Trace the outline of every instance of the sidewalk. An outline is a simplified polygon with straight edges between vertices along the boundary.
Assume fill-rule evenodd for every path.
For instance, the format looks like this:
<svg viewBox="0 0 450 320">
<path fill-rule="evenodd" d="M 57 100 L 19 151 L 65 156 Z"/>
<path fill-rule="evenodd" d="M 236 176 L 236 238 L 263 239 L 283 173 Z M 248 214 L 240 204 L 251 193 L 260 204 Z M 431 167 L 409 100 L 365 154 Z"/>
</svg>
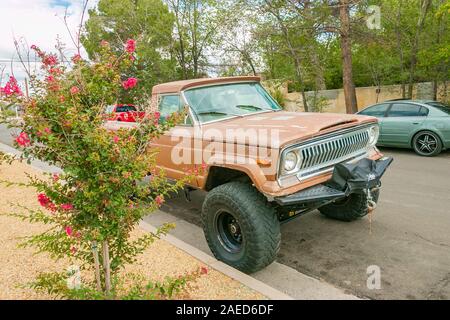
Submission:
<svg viewBox="0 0 450 320">
<path fill-rule="evenodd" d="M 332 300 L 350 300 L 359 299 L 355 296 L 347 293 L 340 289 L 335 287 L 330 284 L 308 276 L 280 263 L 274 262 L 266 268 L 251 275 L 254 279 L 286 294 L 295 299 L 306 300 L 315 300 L 319 299 Z M 158 211 L 144 218 L 144 224 L 155 226 L 159 226 L 167 222 L 171 222 L 177 225 L 176 229 L 171 230 L 169 236 L 188 244 L 188 246 L 208 257 L 213 256 L 204 237 L 202 229 L 194 224 L 189 223 L 166 212 Z"/>
</svg>

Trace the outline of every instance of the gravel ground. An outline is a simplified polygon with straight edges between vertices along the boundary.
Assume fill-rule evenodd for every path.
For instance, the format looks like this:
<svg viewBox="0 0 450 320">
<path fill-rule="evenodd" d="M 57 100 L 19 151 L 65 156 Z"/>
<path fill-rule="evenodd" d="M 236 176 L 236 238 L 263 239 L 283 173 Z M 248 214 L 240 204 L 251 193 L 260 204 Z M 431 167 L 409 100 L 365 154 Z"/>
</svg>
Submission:
<svg viewBox="0 0 450 320">
<path fill-rule="evenodd" d="M 0 299 L 51 299 L 52 297 L 35 292 L 24 285 L 31 281 L 41 272 L 58 271 L 65 270 L 69 263 L 68 261 L 53 261 L 45 254 L 34 254 L 33 248 L 17 248 L 22 237 L 42 232 L 46 227 L 44 226 L 21 221 L 16 218 L 0 215 L 0 241 L 2 248 L 0 252 Z M 147 249 L 135 265 L 127 266 L 126 271 L 131 272 L 141 273 L 153 281 L 160 281 L 169 276 L 177 276 L 197 269 L 204 265 L 194 258 L 163 240 L 158 240 Z M 175 298 L 192 299 L 265 299 L 265 297 L 217 271 L 208 267 L 208 273 L 195 281 L 187 291 Z M 31 188 L 12 186 L 8 187 L 0 183 L 0 214 L 10 213 L 19 210 L 12 205 L 17 203 L 30 208 L 39 208 L 36 198 L 36 192 Z M 0 181 L 6 181 L 27 182 L 26 173 L 39 176 L 40 172 L 22 163 L 16 163 L 11 166 L 6 164 L 0 165 Z M 141 234 L 143 230 L 136 230 L 136 235 Z"/>
</svg>

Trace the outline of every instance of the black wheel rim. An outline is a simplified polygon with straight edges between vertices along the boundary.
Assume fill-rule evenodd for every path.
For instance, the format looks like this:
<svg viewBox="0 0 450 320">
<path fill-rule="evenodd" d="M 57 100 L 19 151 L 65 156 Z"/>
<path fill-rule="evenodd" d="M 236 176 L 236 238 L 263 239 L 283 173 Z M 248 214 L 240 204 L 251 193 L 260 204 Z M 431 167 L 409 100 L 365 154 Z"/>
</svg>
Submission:
<svg viewBox="0 0 450 320">
<path fill-rule="evenodd" d="M 437 141 L 435 137 L 432 135 L 427 133 L 425 134 L 421 134 L 421 135 L 417 137 L 415 144 L 416 148 L 420 153 L 425 154 L 431 154 L 436 151 L 437 145 Z"/>
<path fill-rule="evenodd" d="M 219 211 L 216 215 L 216 223 L 215 223 L 219 241 L 226 250 L 231 253 L 236 253 L 241 251 L 242 246 L 243 242 L 243 238 L 240 225 L 237 219 L 230 213 L 226 211 Z"/>
</svg>

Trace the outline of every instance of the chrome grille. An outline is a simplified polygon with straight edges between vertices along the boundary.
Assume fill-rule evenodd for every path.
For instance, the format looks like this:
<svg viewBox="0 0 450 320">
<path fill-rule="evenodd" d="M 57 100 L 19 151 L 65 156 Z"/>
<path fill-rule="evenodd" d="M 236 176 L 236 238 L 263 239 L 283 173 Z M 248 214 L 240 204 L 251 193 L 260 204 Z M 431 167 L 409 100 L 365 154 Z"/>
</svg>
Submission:
<svg viewBox="0 0 450 320">
<path fill-rule="evenodd" d="M 363 131 L 358 131 L 349 133 L 345 135 L 334 138 L 330 140 L 323 141 L 319 141 L 315 143 L 301 147 L 299 151 L 303 159 L 302 165 L 300 167 L 300 171 L 310 169 L 318 166 L 322 166 L 334 161 L 343 159 L 344 160 L 358 153 L 364 153 L 369 140 L 368 132 L 365 130 Z"/>
<path fill-rule="evenodd" d="M 368 127 L 346 132 L 341 134 L 325 137 L 309 143 L 288 148 L 284 151 L 296 150 L 302 159 L 301 164 L 295 173 L 279 177 L 283 180 L 292 181 L 293 176 L 301 180 L 319 174 L 328 170 L 332 170 L 335 164 L 346 161 L 366 155 L 368 151 L 369 139 Z"/>
</svg>

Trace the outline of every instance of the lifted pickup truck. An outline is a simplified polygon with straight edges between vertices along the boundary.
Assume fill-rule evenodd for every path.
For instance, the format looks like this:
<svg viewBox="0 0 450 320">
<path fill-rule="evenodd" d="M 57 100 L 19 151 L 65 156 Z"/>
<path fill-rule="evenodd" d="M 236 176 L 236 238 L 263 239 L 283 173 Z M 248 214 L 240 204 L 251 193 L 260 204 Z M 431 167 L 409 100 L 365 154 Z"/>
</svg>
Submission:
<svg viewBox="0 0 450 320">
<path fill-rule="evenodd" d="M 280 224 L 316 209 L 329 218 L 350 221 L 363 217 L 375 208 L 380 192 L 380 178 L 392 160 L 382 155 L 376 147 L 379 131 L 376 118 L 356 115 L 285 112 L 261 85 L 259 77 L 232 77 L 228 78 L 210 78 L 172 82 L 158 85 L 153 88 L 152 98 L 163 119 L 175 112 L 186 111 L 185 120 L 154 142 L 154 146 L 158 148 L 157 165 L 164 169 L 169 178 L 178 179 L 201 164 L 205 168 L 188 189 L 202 189 L 208 192 L 202 207 L 203 230 L 211 251 L 220 260 L 238 269 L 248 273 L 260 270 L 275 260 L 280 244 Z"/>
</svg>

